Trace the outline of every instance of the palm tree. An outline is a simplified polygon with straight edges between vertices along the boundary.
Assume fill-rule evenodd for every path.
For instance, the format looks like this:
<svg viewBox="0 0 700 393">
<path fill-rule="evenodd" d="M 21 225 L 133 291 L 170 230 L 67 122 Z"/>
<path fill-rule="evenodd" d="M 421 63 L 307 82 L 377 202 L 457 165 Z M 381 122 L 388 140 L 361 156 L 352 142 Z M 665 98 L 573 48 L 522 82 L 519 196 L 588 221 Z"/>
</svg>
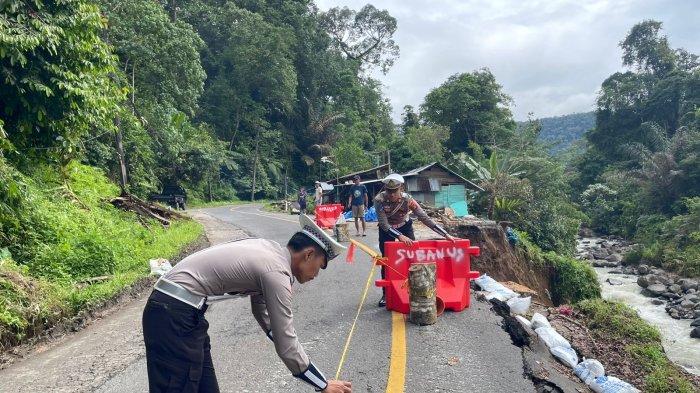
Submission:
<svg viewBox="0 0 700 393">
<path fill-rule="evenodd" d="M 652 123 L 643 125 L 651 142 L 650 144 L 659 148 L 653 152 L 648 146 L 637 142 L 628 144 L 623 147 L 637 167 L 626 172 L 636 180 L 642 190 L 652 199 L 658 202 L 653 204 L 665 213 L 670 213 L 671 203 L 677 199 L 679 190 L 679 181 L 685 173 L 679 168 L 679 154 L 688 142 L 691 132 L 683 127 L 679 129 L 669 138 L 660 126 Z"/>
<path fill-rule="evenodd" d="M 473 173 L 480 186 L 488 193 L 488 201 L 487 216 L 489 219 L 493 218 L 495 211 L 506 212 L 514 211 L 524 202 L 520 199 L 511 197 L 514 180 L 519 176 L 523 175 L 525 172 L 520 170 L 520 166 L 517 161 L 508 155 L 499 159 L 495 150 L 483 164 L 478 162 L 465 153 L 461 153 L 455 156 L 456 160 Z"/>
</svg>

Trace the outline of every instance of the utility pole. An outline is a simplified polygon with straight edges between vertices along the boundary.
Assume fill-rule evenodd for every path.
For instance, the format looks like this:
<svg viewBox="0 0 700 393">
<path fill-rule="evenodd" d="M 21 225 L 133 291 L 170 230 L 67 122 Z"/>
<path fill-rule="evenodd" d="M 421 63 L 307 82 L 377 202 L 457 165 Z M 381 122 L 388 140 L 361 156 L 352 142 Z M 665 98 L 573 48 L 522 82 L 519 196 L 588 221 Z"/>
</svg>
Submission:
<svg viewBox="0 0 700 393">
<path fill-rule="evenodd" d="M 388 170 L 390 174 L 391 172 L 391 151 L 389 150 L 387 150 L 387 158 Z"/>
</svg>

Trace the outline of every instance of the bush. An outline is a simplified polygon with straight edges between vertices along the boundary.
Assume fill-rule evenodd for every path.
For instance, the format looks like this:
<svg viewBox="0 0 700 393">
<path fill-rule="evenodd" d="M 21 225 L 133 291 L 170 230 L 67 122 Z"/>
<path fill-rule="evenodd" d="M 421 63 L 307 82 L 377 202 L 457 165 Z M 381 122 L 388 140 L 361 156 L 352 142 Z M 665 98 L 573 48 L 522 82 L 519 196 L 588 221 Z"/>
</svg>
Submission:
<svg viewBox="0 0 700 393">
<path fill-rule="evenodd" d="M 520 231 L 516 231 L 519 238 L 519 245 L 524 251 L 528 259 L 538 265 L 551 266 L 550 284 L 552 291 L 551 295 L 553 303 L 556 305 L 567 303 L 573 303 L 588 299 L 596 299 L 601 297 L 601 291 L 595 271 L 585 262 L 566 256 L 560 255 L 552 251 L 544 253 L 537 245 L 532 242 L 528 234 Z"/>
<path fill-rule="evenodd" d="M 80 233 L 74 238 L 63 241 L 53 246 L 45 246 L 40 254 L 30 264 L 31 275 L 49 278 L 79 279 L 113 274 L 116 266 L 116 259 L 114 251 L 103 237 L 99 233 L 91 232 Z"/>
<path fill-rule="evenodd" d="M 625 255 L 624 262 L 628 264 L 635 264 L 644 263 L 663 268 L 690 277 L 700 277 L 700 197 L 685 199 L 681 208 L 685 212 L 668 219 L 661 215 L 641 216 L 638 222 L 636 239 L 640 244 Z"/>
<path fill-rule="evenodd" d="M 661 337 L 658 329 L 648 324 L 639 317 L 635 310 L 623 304 L 600 299 L 588 299 L 580 302 L 575 306 L 590 318 L 589 325 L 590 328 L 603 331 L 607 334 L 614 338 L 623 339 L 630 339 L 642 344 L 660 342 Z"/>
<path fill-rule="evenodd" d="M 589 219 L 589 226 L 596 232 L 604 234 L 609 234 L 611 229 L 610 224 L 616 214 L 616 206 L 618 197 L 617 192 L 605 185 L 600 183 L 596 183 L 588 186 L 581 196 L 581 205 L 582 211 L 586 214 Z"/>
<path fill-rule="evenodd" d="M 559 255 L 553 252 L 544 253 L 544 260 L 554 267 L 554 273 L 551 279 L 552 295 L 552 299 L 555 304 L 574 303 L 588 299 L 600 298 L 601 291 L 595 271 L 586 263 L 570 257 Z"/>
<path fill-rule="evenodd" d="M 0 210 L 0 299 L 0 346 L 15 345 L 63 318 L 78 312 L 86 307 L 101 303 L 150 273 L 147 260 L 158 257 L 171 258 L 177 255 L 183 247 L 197 238 L 202 232 L 201 225 L 191 221 L 173 222 L 167 230 L 155 221 L 146 220 L 142 223 L 133 213 L 118 210 L 106 201 L 119 194 L 119 188 L 109 181 L 99 169 L 75 163 L 69 164 L 62 173 L 46 166 L 38 166 L 30 178 L 0 163 L 0 177 L 9 173 L 12 180 L 21 185 L 14 199 L 0 193 L 4 205 Z M 107 280 L 86 285 L 85 278 L 109 276 Z"/>
<path fill-rule="evenodd" d="M 621 303 L 619 303 L 598 299 L 581 301 L 575 306 L 588 318 L 588 328 L 597 335 L 618 340 L 620 346 L 620 350 L 633 359 L 635 365 L 639 365 L 640 371 L 645 373 L 644 386 L 640 387 L 645 392 L 661 393 L 674 392 L 688 393 L 696 391 L 690 382 L 684 378 L 667 358 L 661 344 L 661 336 L 659 330 L 642 320 L 632 308 Z"/>
</svg>

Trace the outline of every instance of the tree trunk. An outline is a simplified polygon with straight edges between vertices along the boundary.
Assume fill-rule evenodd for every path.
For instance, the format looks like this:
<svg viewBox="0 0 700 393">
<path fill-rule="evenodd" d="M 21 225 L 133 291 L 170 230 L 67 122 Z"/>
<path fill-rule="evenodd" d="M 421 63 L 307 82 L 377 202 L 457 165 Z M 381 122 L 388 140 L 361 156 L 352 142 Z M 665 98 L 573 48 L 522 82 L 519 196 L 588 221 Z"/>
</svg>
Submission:
<svg viewBox="0 0 700 393">
<path fill-rule="evenodd" d="M 237 112 L 236 116 L 236 120 L 234 132 L 231 138 L 230 144 L 229 151 L 232 151 L 234 144 L 234 140 L 239 128 L 240 120 L 240 116 Z"/>
<path fill-rule="evenodd" d="M 258 161 L 259 143 L 259 137 L 260 131 L 258 130 L 256 134 L 255 151 L 254 159 L 253 174 L 252 184 L 251 195 L 251 201 L 255 200 L 256 181 L 257 165 Z"/>
<path fill-rule="evenodd" d="M 208 202 L 212 202 L 213 198 L 212 197 L 212 181 L 210 177 L 208 180 Z"/>
<path fill-rule="evenodd" d="M 132 65 L 132 82 L 131 80 L 132 89 L 131 96 L 132 112 L 135 116 L 135 68 L 136 61 Z"/>
<path fill-rule="evenodd" d="M 115 135 L 115 139 L 118 159 L 120 167 L 120 186 L 122 195 L 127 194 L 127 174 L 124 155 L 123 144 L 122 140 L 123 138 L 121 129 L 121 125 L 120 118 L 117 116 L 115 119 L 115 125 L 117 129 Z"/>
<path fill-rule="evenodd" d="M 388 172 L 391 173 L 392 173 L 391 168 L 391 150 L 387 150 L 387 156 Z"/>
<path fill-rule="evenodd" d="M 436 263 L 414 263 L 409 268 L 409 289 L 410 311 L 410 319 L 412 323 L 419 325 L 427 325 L 434 324 L 437 319 L 436 294 Z"/>
</svg>

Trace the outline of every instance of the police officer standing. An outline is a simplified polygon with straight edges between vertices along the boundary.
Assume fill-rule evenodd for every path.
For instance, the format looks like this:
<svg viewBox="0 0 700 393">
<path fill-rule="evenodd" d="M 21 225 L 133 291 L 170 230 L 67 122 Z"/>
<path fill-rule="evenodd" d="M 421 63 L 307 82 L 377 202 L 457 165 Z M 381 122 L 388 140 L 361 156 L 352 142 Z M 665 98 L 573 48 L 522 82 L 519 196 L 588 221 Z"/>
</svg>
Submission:
<svg viewBox="0 0 700 393">
<path fill-rule="evenodd" d="M 438 234 L 448 240 L 453 241 L 453 237 L 431 219 L 410 195 L 404 192 L 404 178 L 398 174 L 391 174 L 382 180 L 385 188 L 374 198 L 374 205 L 377 213 L 379 228 L 379 247 L 383 257 L 385 253 L 385 242 L 390 241 L 400 241 L 408 246 L 412 245 L 415 238 L 412 221 L 410 217 L 411 212 L 424 224 Z M 384 294 L 378 303 L 378 307 L 384 307 L 386 303 Z M 382 265 L 381 274 L 383 279 L 385 276 L 385 267 Z"/>
<path fill-rule="evenodd" d="M 204 315 L 210 303 L 248 295 L 251 300 L 253 314 L 262 329 L 273 342 L 278 355 L 293 375 L 311 385 L 315 390 L 330 393 L 351 393 L 351 382 L 327 380 L 319 369 L 312 363 L 299 342 L 293 325 L 292 308 L 292 285 L 295 280 L 302 284 L 315 278 L 322 269 L 345 248 L 334 240 L 305 215 L 300 215 L 302 229 L 294 234 L 285 247 L 273 241 L 253 238 L 229 242 L 208 248 L 186 257 L 169 272 L 158 280 L 144 310 L 142 323 L 146 352 L 150 392 L 220 392 L 211 356 L 207 322 Z"/>
</svg>

